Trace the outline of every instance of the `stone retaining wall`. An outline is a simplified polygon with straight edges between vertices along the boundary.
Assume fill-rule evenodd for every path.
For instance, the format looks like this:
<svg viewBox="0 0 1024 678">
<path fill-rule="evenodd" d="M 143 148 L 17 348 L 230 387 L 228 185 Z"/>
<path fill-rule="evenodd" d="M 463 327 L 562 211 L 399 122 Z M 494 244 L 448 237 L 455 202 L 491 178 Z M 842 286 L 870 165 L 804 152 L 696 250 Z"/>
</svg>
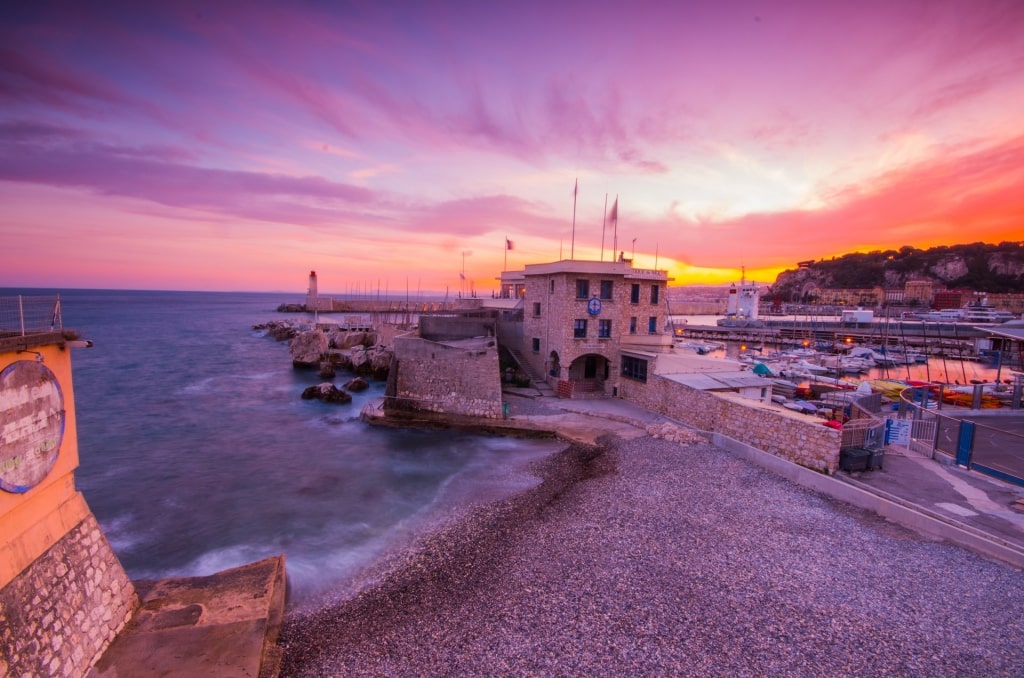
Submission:
<svg viewBox="0 0 1024 678">
<path fill-rule="evenodd" d="M 499 361 L 496 340 L 490 339 L 471 347 L 451 346 L 412 337 L 401 337 L 395 339 L 395 353 L 397 368 L 395 398 L 389 400 L 386 406 L 431 412 L 489 418 L 499 418 L 503 416 Z"/>
<path fill-rule="evenodd" d="M 672 418 L 700 430 L 718 433 L 810 469 L 832 475 L 838 468 L 841 432 L 823 425 L 822 420 L 776 410 L 760 403 L 694 389 L 657 375 L 651 375 L 646 382 L 623 378 L 620 383 L 620 396 L 640 406 Z"/>
<path fill-rule="evenodd" d="M 121 629 L 126 625 L 139 603 L 135 590 L 93 516 L 86 518 L 43 554 L 0 591 L 0 676 L 82 676 L 96 662 Z"/>
</svg>

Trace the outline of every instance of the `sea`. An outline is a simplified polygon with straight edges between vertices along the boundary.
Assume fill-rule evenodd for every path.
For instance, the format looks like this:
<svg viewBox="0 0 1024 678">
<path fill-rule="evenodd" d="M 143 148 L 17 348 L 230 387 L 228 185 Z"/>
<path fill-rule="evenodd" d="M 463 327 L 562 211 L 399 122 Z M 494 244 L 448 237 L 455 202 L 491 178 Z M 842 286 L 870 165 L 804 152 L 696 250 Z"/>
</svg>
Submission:
<svg viewBox="0 0 1024 678">
<path fill-rule="evenodd" d="M 375 382 L 344 406 L 300 399 L 304 388 L 323 381 L 315 371 L 293 369 L 287 343 L 276 341 L 254 325 L 296 316 L 275 311 L 282 302 L 302 302 L 282 294 L 85 290 L 0 289 L 0 297 L 59 295 L 63 326 L 94 342 L 91 348 L 73 348 L 72 367 L 80 461 L 75 480 L 129 576 L 134 580 L 203 575 L 285 553 L 291 608 L 310 605 L 347 587 L 373 565 L 465 506 L 500 499 L 538 484 L 530 463 L 555 453 L 563 445 L 556 441 L 369 426 L 358 418 L 363 405 L 383 394 L 384 382 Z M 340 386 L 353 375 L 340 372 L 334 381 Z"/>
</svg>

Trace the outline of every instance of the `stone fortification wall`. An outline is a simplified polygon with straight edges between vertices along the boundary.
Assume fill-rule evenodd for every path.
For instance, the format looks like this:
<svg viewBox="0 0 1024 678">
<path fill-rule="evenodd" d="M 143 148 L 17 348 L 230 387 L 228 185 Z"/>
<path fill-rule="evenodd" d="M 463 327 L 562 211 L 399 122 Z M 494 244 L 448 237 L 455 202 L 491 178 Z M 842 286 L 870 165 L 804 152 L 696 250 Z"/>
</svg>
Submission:
<svg viewBox="0 0 1024 678">
<path fill-rule="evenodd" d="M 433 341 L 450 341 L 478 337 L 489 337 L 495 335 L 495 320 L 491 318 L 437 316 L 425 315 L 420 317 L 420 336 Z"/>
<path fill-rule="evenodd" d="M 91 514 L 32 563 L 0 591 L 0 676 L 82 676 L 96 662 L 121 629 L 126 625 L 139 603 L 135 590 L 93 517 Z"/>
<path fill-rule="evenodd" d="M 488 418 L 500 418 L 503 413 L 499 361 L 496 341 L 491 339 L 469 346 L 453 346 L 437 343 L 414 337 L 400 337 L 395 339 L 395 354 L 397 365 L 395 400 L 389 400 L 388 407 L 398 406 L 404 409 Z"/>
<path fill-rule="evenodd" d="M 706 392 L 686 386 L 657 375 L 651 375 L 646 383 L 624 378 L 620 383 L 620 394 L 625 399 L 701 430 L 719 433 L 756 448 L 808 468 L 830 474 L 834 473 L 838 467 L 841 433 L 829 427 L 823 426 L 821 421 L 779 411 L 757 402 Z"/>
</svg>

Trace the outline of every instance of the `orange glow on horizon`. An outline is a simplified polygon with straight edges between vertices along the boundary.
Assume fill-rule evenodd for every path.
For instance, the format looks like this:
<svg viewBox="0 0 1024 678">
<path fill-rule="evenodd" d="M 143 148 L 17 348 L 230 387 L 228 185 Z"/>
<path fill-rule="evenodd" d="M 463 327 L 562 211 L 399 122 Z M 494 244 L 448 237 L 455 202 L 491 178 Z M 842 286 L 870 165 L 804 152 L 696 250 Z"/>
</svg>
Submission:
<svg viewBox="0 0 1024 678">
<path fill-rule="evenodd" d="M 745 274 L 742 268 L 707 268 L 691 266 L 684 264 L 676 264 L 668 269 L 670 278 L 675 279 L 670 282 L 670 286 L 705 285 L 728 285 L 740 282 L 744 277 L 749 282 L 755 282 L 765 285 L 772 285 L 780 273 L 789 268 L 796 268 L 795 264 L 788 267 L 746 269 Z"/>
</svg>

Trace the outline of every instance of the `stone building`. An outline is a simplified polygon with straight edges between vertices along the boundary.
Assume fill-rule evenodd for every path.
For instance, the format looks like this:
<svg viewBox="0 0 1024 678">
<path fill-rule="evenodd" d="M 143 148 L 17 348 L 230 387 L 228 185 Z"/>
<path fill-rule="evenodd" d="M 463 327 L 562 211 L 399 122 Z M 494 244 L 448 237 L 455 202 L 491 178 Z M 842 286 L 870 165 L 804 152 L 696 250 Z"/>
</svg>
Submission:
<svg viewBox="0 0 1024 678">
<path fill-rule="evenodd" d="M 385 408 L 394 415 L 404 411 L 469 417 L 498 418 L 503 415 L 499 360 L 493 312 L 481 310 L 479 301 L 475 301 L 477 308 L 449 314 L 419 317 L 419 331 L 393 338 L 394 360 L 390 371 Z"/>
<path fill-rule="evenodd" d="M 613 262 L 568 260 L 524 266 L 524 270 L 502 273 L 502 295 L 509 292 L 522 299 L 522 346 L 517 349 L 521 359 L 563 397 L 576 397 L 588 395 L 617 395 L 619 380 L 646 369 L 645 352 L 671 347 L 672 335 L 665 330 L 667 310 L 665 296 L 668 280 L 667 271 L 634 268 L 631 261 L 621 258 Z"/>
</svg>

